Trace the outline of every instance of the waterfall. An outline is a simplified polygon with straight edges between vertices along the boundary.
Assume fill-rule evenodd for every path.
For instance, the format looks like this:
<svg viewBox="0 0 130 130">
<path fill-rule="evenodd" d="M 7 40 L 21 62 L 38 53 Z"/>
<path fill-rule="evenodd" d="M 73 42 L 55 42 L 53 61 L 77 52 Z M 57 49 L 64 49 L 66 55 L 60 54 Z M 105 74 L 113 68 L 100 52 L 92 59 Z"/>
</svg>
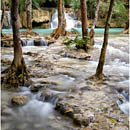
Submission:
<svg viewBox="0 0 130 130">
<path fill-rule="evenodd" d="M 58 27 L 58 11 L 56 9 L 55 12 L 52 16 L 51 24 L 51 28 L 53 28 L 53 29 Z"/>
<path fill-rule="evenodd" d="M 46 38 L 42 38 L 40 41 L 40 46 L 48 46 L 48 41 L 46 40 L 44 39 Z"/>
<path fill-rule="evenodd" d="M 45 40 L 44 36 L 43 38 L 37 39 L 21 39 L 21 42 L 22 46 L 48 46 L 48 42 L 49 41 Z"/>
<path fill-rule="evenodd" d="M 66 29 L 76 28 L 80 28 L 81 26 L 81 21 L 75 20 L 76 18 L 74 14 L 70 13 L 65 13 L 66 25 L 67 25 Z M 58 12 L 56 9 L 55 12 L 52 17 L 51 24 L 51 28 L 54 29 L 58 27 Z"/>
<path fill-rule="evenodd" d="M 22 46 L 34 46 L 34 39 L 21 39 Z"/>
</svg>

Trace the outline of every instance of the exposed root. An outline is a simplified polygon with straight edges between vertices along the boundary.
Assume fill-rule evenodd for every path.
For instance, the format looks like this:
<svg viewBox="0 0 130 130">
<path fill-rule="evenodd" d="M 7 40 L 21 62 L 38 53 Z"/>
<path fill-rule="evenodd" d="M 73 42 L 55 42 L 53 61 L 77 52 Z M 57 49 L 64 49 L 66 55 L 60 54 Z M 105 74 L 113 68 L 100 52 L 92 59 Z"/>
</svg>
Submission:
<svg viewBox="0 0 130 130">
<path fill-rule="evenodd" d="M 88 78 L 89 80 L 98 81 L 102 81 L 107 77 L 103 74 L 101 74 L 99 75 L 96 74 Z"/>
<path fill-rule="evenodd" d="M 125 34 L 129 34 L 130 33 L 130 29 L 128 28 L 129 29 L 124 29 L 121 33 Z"/>
<path fill-rule="evenodd" d="M 25 63 L 23 58 L 22 57 L 21 65 L 17 67 L 16 67 L 14 63 L 12 63 L 12 64 L 5 72 L 4 70 L 5 74 L 2 80 L 2 86 L 4 86 L 6 88 L 11 88 L 9 87 L 18 88 L 19 85 L 23 85 L 27 82 L 28 78 L 28 71 Z"/>
<path fill-rule="evenodd" d="M 91 29 L 90 34 L 89 32 L 90 44 L 91 46 L 94 45 L 94 33 L 95 35 L 94 29 Z"/>
<path fill-rule="evenodd" d="M 66 36 L 67 35 L 67 31 L 64 29 L 62 29 L 59 27 L 53 31 L 51 35 L 51 37 L 54 37 L 52 38 L 57 39 L 61 36 Z"/>
</svg>

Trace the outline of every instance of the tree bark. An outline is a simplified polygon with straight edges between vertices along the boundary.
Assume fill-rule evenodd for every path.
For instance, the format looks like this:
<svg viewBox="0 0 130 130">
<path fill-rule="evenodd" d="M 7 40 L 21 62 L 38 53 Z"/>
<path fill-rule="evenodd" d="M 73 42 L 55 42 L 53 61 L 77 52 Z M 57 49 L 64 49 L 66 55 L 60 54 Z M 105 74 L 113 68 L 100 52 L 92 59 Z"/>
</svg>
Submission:
<svg viewBox="0 0 130 130">
<path fill-rule="evenodd" d="M 26 67 L 26 65 L 23 58 L 21 45 L 20 36 L 19 28 L 18 15 L 19 0 L 11 0 L 11 16 L 12 22 L 13 34 L 14 50 L 14 57 L 11 67 L 8 68 L 5 72 L 7 71 L 7 73 L 4 78 L 3 81 L 6 85 L 4 86 L 9 87 L 14 87 L 16 88 L 20 85 L 18 84 L 23 85 L 27 82 L 28 78 L 28 71 Z"/>
<path fill-rule="evenodd" d="M 18 8 L 19 4 L 18 0 L 12 0 L 11 7 L 11 14 L 12 22 L 13 34 L 14 48 L 14 60 L 13 61 L 16 66 L 16 67 L 20 65 L 21 65 L 22 55 L 22 50 L 20 40 L 19 24 L 18 19 Z"/>
<path fill-rule="evenodd" d="M 94 37 L 95 31 L 94 30 L 96 25 L 97 19 L 98 21 L 98 16 L 99 8 L 101 0 L 97 0 L 97 3 L 96 8 L 94 21 L 89 34 L 90 40 L 90 44 L 93 45 L 94 43 Z"/>
<path fill-rule="evenodd" d="M 27 12 L 27 28 L 28 30 L 32 30 L 32 0 L 26 0 L 26 4 Z"/>
<path fill-rule="evenodd" d="M 85 36 L 89 35 L 88 34 L 88 24 L 87 11 L 86 0 L 80 0 L 81 12 L 82 26 L 82 37 L 85 38 Z"/>
<path fill-rule="evenodd" d="M 5 10 L 5 2 L 3 2 L 3 6 L 1 19 L 1 33 L 2 31 L 3 24 L 4 22 Z"/>
<path fill-rule="evenodd" d="M 95 77 L 99 79 L 101 79 L 103 75 L 103 68 L 105 60 L 106 51 L 108 43 L 109 30 L 112 13 L 112 11 L 114 4 L 114 0 L 111 0 L 110 4 L 107 18 L 105 28 L 104 39 L 103 46 L 102 47 L 100 56 L 98 65 L 96 71 Z"/>
<path fill-rule="evenodd" d="M 64 10 L 64 0 L 58 0 L 57 6 L 58 12 L 58 28 L 54 30 L 52 34 L 50 35 L 53 37 L 56 39 L 57 39 L 61 36 L 65 36 L 67 32 L 66 33 L 65 27 L 66 29 L 66 22 Z"/>
</svg>

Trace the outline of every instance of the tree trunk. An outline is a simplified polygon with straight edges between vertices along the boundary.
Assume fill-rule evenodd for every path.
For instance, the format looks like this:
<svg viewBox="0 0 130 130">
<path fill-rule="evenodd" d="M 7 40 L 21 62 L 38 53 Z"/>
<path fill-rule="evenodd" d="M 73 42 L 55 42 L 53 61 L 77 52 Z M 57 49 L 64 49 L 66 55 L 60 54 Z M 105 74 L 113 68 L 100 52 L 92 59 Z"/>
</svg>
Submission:
<svg viewBox="0 0 130 130">
<path fill-rule="evenodd" d="M 102 47 L 100 56 L 98 65 L 96 71 L 95 77 L 98 79 L 101 79 L 103 76 L 103 68 L 105 60 L 106 51 L 108 43 L 109 28 L 112 14 L 112 10 L 114 5 L 114 0 L 111 0 L 110 4 L 107 18 L 105 28 L 104 39 L 103 46 Z"/>
<path fill-rule="evenodd" d="M 98 17 L 99 8 L 101 0 L 97 0 L 97 3 L 96 8 L 94 21 L 89 34 L 90 40 L 90 45 L 93 45 L 94 43 L 94 37 L 95 31 L 94 31 Z"/>
<path fill-rule="evenodd" d="M 124 30 L 123 29 L 122 33 L 127 34 L 129 34 L 129 1 L 125 0 L 127 1 L 123 1 L 126 3 L 124 5 L 125 7 L 127 15 L 128 13 L 127 17 L 127 21 L 124 23 L 126 24 Z"/>
<path fill-rule="evenodd" d="M 4 22 L 5 10 L 5 2 L 3 2 L 3 6 L 1 19 L 1 33 L 2 31 L 3 24 Z"/>
<path fill-rule="evenodd" d="M 20 84 L 25 85 L 23 84 L 27 81 L 28 77 L 27 72 L 28 72 L 22 55 L 22 51 L 20 38 L 19 25 L 18 18 L 18 14 L 19 0 L 11 0 L 11 14 L 12 22 L 13 34 L 14 50 L 14 57 L 11 67 L 10 66 L 7 70 L 7 74 L 4 78 L 4 83 L 9 85 L 9 87 L 18 87 L 19 85 Z"/>
<path fill-rule="evenodd" d="M 26 4 L 27 12 L 27 28 L 28 30 L 32 30 L 32 0 L 26 0 Z"/>
<path fill-rule="evenodd" d="M 56 39 L 57 39 L 61 36 L 65 36 L 67 32 L 66 33 L 65 27 L 66 29 L 66 21 L 64 11 L 64 0 L 58 0 L 57 7 L 58 5 L 57 9 L 58 7 L 58 28 L 54 30 L 52 34 L 50 35 L 53 37 Z"/>
<path fill-rule="evenodd" d="M 11 10 L 11 16 L 12 20 L 13 34 L 14 48 L 14 63 L 16 66 L 16 67 L 20 65 L 21 65 L 22 54 L 22 50 L 20 40 L 19 24 L 18 19 L 18 7 L 19 5 L 18 0 L 14 0 L 12 1 Z"/>
<path fill-rule="evenodd" d="M 88 34 L 88 22 L 87 13 L 86 0 L 80 0 L 81 12 L 82 26 L 82 37 L 85 38 L 85 36 L 89 35 Z"/>
</svg>

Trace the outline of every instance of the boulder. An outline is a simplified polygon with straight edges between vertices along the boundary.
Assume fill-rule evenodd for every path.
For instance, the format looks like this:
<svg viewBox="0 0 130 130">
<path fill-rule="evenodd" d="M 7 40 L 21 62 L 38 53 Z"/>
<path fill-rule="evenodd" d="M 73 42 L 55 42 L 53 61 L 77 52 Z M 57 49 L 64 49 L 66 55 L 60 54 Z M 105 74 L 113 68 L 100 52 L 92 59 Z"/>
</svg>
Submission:
<svg viewBox="0 0 130 130">
<path fill-rule="evenodd" d="M 11 100 L 12 104 L 15 105 L 20 106 L 18 105 L 23 105 L 27 104 L 28 100 L 29 100 L 27 96 L 19 95 L 17 96 L 13 96 Z"/>
<path fill-rule="evenodd" d="M 32 85 L 30 88 L 31 92 L 38 92 L 40 88 L 44 87 L 40 84 L 34 84 L 36 85 Z"/>
</svg>

